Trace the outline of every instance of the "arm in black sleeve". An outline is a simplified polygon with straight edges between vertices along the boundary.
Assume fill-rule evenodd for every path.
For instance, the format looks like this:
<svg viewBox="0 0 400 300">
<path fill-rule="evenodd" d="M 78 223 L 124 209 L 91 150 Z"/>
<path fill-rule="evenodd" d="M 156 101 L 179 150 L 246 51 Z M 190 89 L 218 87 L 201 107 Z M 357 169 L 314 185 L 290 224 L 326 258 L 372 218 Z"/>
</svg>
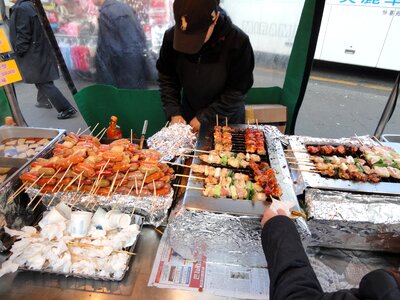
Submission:
<svg viewBox="0 0 400 300">
<path fill-rule="evenodd" d="M 31 14 L 26 9 L 20 8 L 12 13 L 16 14 L 15 19 L 16 24 L 15 25 L 16 36 L 15 47 L 14 51 L 20 56 L 24 56 L 29 49 L 31 43 L 33 32 L 31 21 Z"/>
<path fill-rule="evenodd" d="M 316 276 L 310 264 L 302 245 L 296 228 L 292 221 L 286 216 L 275 216 L 264 225 L 262 232 L 262 244 L 268 265 L 268 270 L 270 278 L 270 298 L 275 300 L 302 299 L 315 299 L 323 293 L 322 289 Z"/>
<path fill-rule="evenodd" d="M 159 56 L 156 66 L 159 73 L 159 82 L 160 94 L 163 107 L 167 120 L 170 120 L 171 116 L 182 115 L 181 104 L 180 106 L 181 98 L 181 91 L 182 87 L 175 68 L 176 60 L 176 54 L 173 49 L 172 39 L 168 39 L 166 35 L 171 34 L 171 31 L 167 31 L 164 37 Z"/>
<path fill-rule="evenodd" d="M 229 116 L 233 116 L 237 112 L 238 108 L 242 106 L 245 100 L 245 95 L 253 84 L 254 54 L 253 49 L 247 36 L 238 47 L 231 50 L 229 54 L 228 77 L 226 87 L 219 97 L 212 102 L 208 107 L 197 114 L 197 117 L 201 123 L 207 122 L 207 120 L 213 119 L 216 114 Z"/>
</svg>

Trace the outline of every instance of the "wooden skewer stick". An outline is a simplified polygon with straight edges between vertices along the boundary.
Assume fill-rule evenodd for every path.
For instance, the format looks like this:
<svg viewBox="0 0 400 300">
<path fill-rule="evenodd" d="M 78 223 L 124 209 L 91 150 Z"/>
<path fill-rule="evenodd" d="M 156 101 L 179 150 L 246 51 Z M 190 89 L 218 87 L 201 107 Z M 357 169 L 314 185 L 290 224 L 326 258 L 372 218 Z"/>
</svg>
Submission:
<svg viewBox="0 0 400 300">
<path fill-rule="evenodd" d="M 107 131 L 106 127 L 103 132 L 99 138 L 100 141 L 106 133 Z"/>
<path fill-rule="evenodd" d="M 81 192 L 78 190 L 73 198 L 74 201 L 71 201 L 71 203 L 73 203 L 71 207 L 71 209 L 75 206 L 84 194 L 86 192 L 82 191 L 84 192 Z"/>
<path fill-rule="evenodd" d="M 114 178 L 112 182 L 112 184 L 108 193 L 107 197 L 111 197 L 110 196 L 113 190 L 116 180 L 118 176 L 119 170 L 117 170 L 117 171 Z"/>
<path fill-rule="evenodd" d="M 168 127 L 168 126 L 170 122 L 171 121 L 167 121 L 164 127 Z"/>
<path fill-rule="evenodd" d="M 127 195 L 130 196 L 130 195 L 132 191 L 136 184 L 136 190 L 137 188 L 137 180 L 135 176 L 135 184 L 132 184 L 131 188 L 129 190 Z"/>
<path fill-rule="evenodd" d="M 38 195 L 40 194 L 44 186 L 46 186 L 46 184 L 44 184 L 37 192 L 34 197 L 32 197 L 31 201 L 28 203 L 27 208 L 30 207 L 30 206 Z"/>
<path fill-rule="evenodd" d="M 299 152 L 308 153 L 308 151 L 304 149 L 285 149 L 284 152 Z"/>
<path fill-rule="evenodd" d="M 102 131 L 106 130 L 106 128 L 102 128 L 99 132 L 95 137 L 98 138 L 98 136 L 99 136 L 104 132 Z"/>
<path fill-rule="evenodd" d="M 182 174 L 175 174 L 175 176 L 182 177 L 197 179 L 204 180 L 207 178 L 201 177 L 188 175 Z"/>
<path fill-rule="evenodd" d="M 183 164 L 168 162 L 164 162 L 170 165 L 174 165 L 188 168 L 192 168 L 191 167 Z"/>
<path fill-rule="evenodd" d="M 97 197 L 96 196 L 93 206 L 91 207 L 92 211 L 96 206 L 98 202 L 99 198 Z M 98 191 L 101 187 L 99 185 L 94 191 L 93 195 L 96 195 Z"/>
<path fill-rule="evenodd" d="M 181 187 L 187 189 L 203 190 L 205 189 L 203 188 L 195 187 L 191 186 L 187 186 L 175 184 L 173 186 L 177 187 Z"/>
<path fill-rule="evenodd" d="M 139 195 L 138 190 L 138 186 L 137 179 L 135 176 L 135 185 L 136 195 Z"/>
<path fill-rule="evenodd" d="M 217 128 L 219 124 L 218 121 L 218 114 L 216 114 L 216 124 Z"/>
<path fill-rule="evenodd" d="M 76 135 L 79 135 L 79 133 L 81 130 L 81 128 L 79 128 L 76 133 Z"/>
<path fill-rule="evenodd" d="M 229 118 L 225 117 L 225 124 L 227 128 L 228 126 L 228 119 Z"/>
<path fill-rule="evenodd" d="M 287 162 L 292 165 L 297 165 L 310 166 L 314 167 L 315 165 L 313 163 L 297 162 Z"/>
<path fill-rule="evenodd" d="M 185 148 L 181 148 L 181 150 L 186 150 L 194 152 L 209 153 L 213 152 L 211 151 L 209 151 L 197 149 Z"/>
<path fill-rule="evenodd" d="M 144 177 L 144 178 L 142 182 L 141 189 L 140 187 L 139 195 L 140 195 L 144 186 L 145 182 L 148 172 L 147 170 Z"/>
<path fill-rule="evenodd" d="M 155 181 L 153 178 L 153 196 L 156 197 L 157 196 L 156 192 L 156 188 Z"/>
<path fill-rule="evenodd" d="M 95 131 L 99 124 L 98 122 L 91 131 L 91 135 L 93 136 L 93 134 Z"/>
<path fill-rule="evenodd" d="M 134 130 L 130 129 L 130 142 L 132 145 L 133 141 L 133 131 Z"/>
<path fill-rule="evenodd" d="M 197 158 L 199 157 L 199 155 L 195 155 L 185 154 L 183 153 L 178 156 L 190 157 Z"/>
<path fill-rule="evenodd" d="M 7 205 L 13 202 L 14 199 L 21 193 L 24 188 L 28 183 L 29 182 L 26 182 L 24 183 L 9 197 L 7 201 Z M 35 180 L 35 181 L 32 185 L 32 186 L 38 181 L 40 177 Z"/>
<path fill-rule="evenodd" d="M 82 170 L 82 172 L 75 176 L 68 184 L 64 189 L 63 191 L 65 192 L 78 178 L 80 178 L 84 172 Z"/>
<path fill-rule="evenodd" d="M 58 189 L 56 193 L 54 193 L 53 197 L 52 197 L 47 206 L 48 209 L 52 203 L 60 191 L 63 186 L 62 184 L 59 189 Z"/>
<path fill-rule="evenodd" d="M 35 206 L 34 206 L 32 210 L 34 211 L 41 202 L 42 202 L 43 198 L 47 193 L 46 191 L 40 198 L 37 202 Z"/>
<path fill-rule="evenodd" d="M 54 192 L 60 183 L 65 177 L 69 170 L 72 166 L 73 164 L 71 163 L 66 170 L 63 175 L 60 179 L 56 184 L 52 190 L 52 192 Z"/>
<path fill-rule="evenodd" d="M 316 170 L 312 169 L 314 170 L 308 169 L 310 170 L 304 169 L 293 168 L 290 170 L 294 170 L 302 172 L 306 172 L 317 173 L 321 173 L 321 171 Z"/>
<path fill-rule="evenodd" d="M 84 133 L 89 130 L 90 130 L 91 126 L 88 127 L 84 130 L 81 132 L 80 131 L 80 136 L 84 134 L 82 133 Z"/>
</svg>

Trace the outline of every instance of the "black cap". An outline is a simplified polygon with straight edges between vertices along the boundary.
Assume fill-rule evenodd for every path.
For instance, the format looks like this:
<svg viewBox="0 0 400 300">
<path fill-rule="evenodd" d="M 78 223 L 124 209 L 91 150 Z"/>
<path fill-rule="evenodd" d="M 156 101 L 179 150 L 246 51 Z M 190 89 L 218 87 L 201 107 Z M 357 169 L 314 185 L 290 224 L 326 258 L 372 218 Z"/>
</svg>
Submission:
<svg viewBox="0 0 400 300">
<path fill-rule="evenodd" d="M 218 5 L 217 0 L 175 0 L 173 6 L 175 22 L 174 35 L 174 49 L 181 52 L 192 54 L 199 52 L 203 44 L 210 26 L 215 20 L 217 18 L 218 10 Z"/>
</svg>

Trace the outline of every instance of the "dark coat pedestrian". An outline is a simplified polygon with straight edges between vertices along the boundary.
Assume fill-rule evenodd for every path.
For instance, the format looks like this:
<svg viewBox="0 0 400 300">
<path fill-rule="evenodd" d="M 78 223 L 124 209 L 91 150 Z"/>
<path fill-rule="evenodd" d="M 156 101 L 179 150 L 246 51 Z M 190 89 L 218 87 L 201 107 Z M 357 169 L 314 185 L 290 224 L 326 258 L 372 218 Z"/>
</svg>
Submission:
<svg viewBox="0 0 400 300">
<path fill-rule="evenodd" d="M 59 113 L 57 118 L 62 119 L 66 119 L 71 117 L 77 112 L 74 108 L 56 87 L 53 81 L 59 78 L 58 65 L 49 42 L 42 27 L 37 12 L 33 3 L 29 0 L 14 0 L 15 5 L 11 9 L 10 21 L 9 25 L 10 33 L 10 41 L 16 55 L 16 61 L 24 82 L 35 84 L 38 90 L 36 107 L 51 109 L 53 104 Z"/>
<path fill-rule="evenodd" d="M 98 21 L 99 23 L 98 40 L 96 56 L 96 66 L 97 82 L 123 88 L 137 89 L 146 87 L 145 57 L 146 43 L 146 39 L 141 25 L 136 14 L 130 6 L 115 0 L 98 0 L 93 2 L 101 7 Z"/>
</svg>

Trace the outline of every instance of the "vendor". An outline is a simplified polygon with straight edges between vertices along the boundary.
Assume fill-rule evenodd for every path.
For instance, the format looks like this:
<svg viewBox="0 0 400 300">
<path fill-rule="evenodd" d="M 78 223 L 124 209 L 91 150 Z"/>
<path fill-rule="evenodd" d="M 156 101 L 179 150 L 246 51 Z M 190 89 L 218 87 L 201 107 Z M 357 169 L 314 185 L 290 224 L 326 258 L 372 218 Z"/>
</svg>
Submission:
<svg viewBox="0 0 400 300">
<path fill-rule="evenodd" d="M 284 211 L 280 210 L 276 213 L 267 207 L 261 223 L 263 227 L 262 232 L 262 244 L 268 265 L 268 270 L 270 278 L 270 299 L 278 300 L 299 299 L 346 299 L 350 300 L 361 299 L 381 299 L 389 300 L 400 299 L 400 271 L 375 270 L 369 273 L 362 278 L 358 289 L 342 290 L 331 293 L 324 293 L 304 250 L 297 230 L 293 222 L 285 215 Z"/>
<path fill-rule="evenodd" d="M 194 131 L 198 131 L 201 125 L 214 123 L 217 114 L 222 118 L 227 117 L 230 123 L 245 123 L 245 95 L 253 84 L 254 54 L 248 36 L 241 30 L 233 24 L 231 20 L 219 6 L 217 0 L 175 0 L 173 6 L 175 22 L 175 26 L 165 32 L 157 65 L 162 104 L 167 118 L 172 123 L 189 123 Z"/>
</svg>

